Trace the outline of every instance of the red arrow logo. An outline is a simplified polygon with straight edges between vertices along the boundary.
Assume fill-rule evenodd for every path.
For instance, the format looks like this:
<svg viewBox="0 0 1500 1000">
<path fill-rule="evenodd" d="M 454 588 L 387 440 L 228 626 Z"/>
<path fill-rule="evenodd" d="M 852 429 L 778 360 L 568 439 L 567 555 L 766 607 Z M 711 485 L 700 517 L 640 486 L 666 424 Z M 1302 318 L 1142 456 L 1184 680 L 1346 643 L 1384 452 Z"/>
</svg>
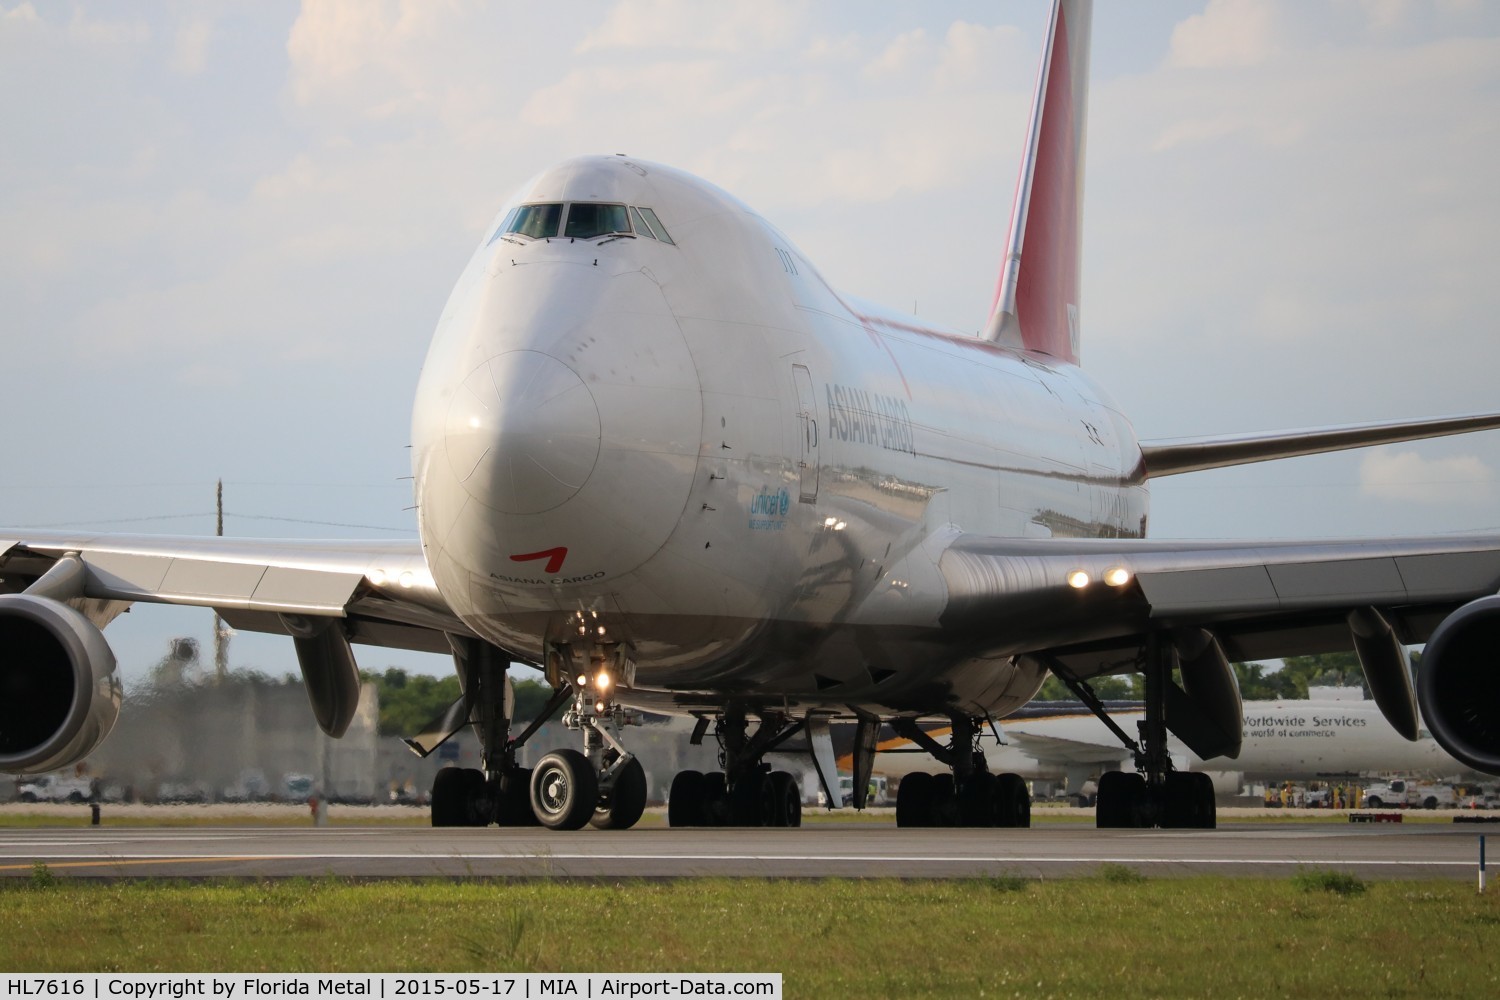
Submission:
<svg viewBox="0 0 1500 1000">
<path fill-rule="evenodd" d="M 511 555 L 510 560 L 518 562 L 524 562 L 544 559 L 548 560 L 543 570 L 550 575 L 559 572 L 567 555 L 568 551 L 567 547 L 557 547 L 550 549 L 532 553 Z"/>
</svg>

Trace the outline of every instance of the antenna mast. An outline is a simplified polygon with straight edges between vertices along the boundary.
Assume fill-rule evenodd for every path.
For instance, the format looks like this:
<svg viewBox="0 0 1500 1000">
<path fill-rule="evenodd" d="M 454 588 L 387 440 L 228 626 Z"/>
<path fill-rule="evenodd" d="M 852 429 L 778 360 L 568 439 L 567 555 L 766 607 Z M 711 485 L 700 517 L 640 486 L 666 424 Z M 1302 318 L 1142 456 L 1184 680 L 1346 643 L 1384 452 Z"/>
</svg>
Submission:
<svg viewBox="0 0 1500 1000">
<path fill-rule="evenodd" d="M 226 625 L 215 609 L 213 638 L 214 644 L 214 658 L 217 683 L 222 683 L 227 677 L 228 638 Z M 223 498 L 223 485 L 221 477 L 217 482 L 216 493 L 216 537 L 222 537 L 224 533 Z"/>
</svg>

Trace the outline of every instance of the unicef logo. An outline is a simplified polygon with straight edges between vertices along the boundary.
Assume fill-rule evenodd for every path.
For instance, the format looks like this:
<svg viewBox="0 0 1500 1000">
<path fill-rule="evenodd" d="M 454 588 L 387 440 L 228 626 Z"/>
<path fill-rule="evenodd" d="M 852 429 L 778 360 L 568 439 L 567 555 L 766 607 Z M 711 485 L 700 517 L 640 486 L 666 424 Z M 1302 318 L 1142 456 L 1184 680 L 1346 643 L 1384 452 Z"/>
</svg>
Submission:
<svg viewBox="0 0 1500 1000">
<path fill-rule="evenodd" d="M 785 487 L 773 493 L 765 487 L 751 499 L 750 512 L 752 516 L 783 518 L 787 516 L 791 504 L 789 492 Z"/>
</svg>

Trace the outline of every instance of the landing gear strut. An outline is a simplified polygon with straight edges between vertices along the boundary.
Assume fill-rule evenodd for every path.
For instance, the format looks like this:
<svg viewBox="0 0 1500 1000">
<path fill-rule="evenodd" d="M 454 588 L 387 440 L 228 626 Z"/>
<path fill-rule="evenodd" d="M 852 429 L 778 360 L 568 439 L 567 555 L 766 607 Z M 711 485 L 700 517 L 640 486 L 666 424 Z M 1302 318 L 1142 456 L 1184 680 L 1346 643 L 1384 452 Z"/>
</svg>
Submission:
<svg viewBox="0 0 1500 1000">
<path fill-rule="evenodd" d="M 752 733 L 742 709 L 731 706 L 715 725 L 715 735 L 720 747 L 720 771 L 705 773 L 694 770 L 680 771 L 673 779 L 668 800 L 668 820 L 671 827 L 734 826 L 797 827 L 801 825 L 801 795 L 795 778 L 788 772 L 771 770 L 762 757 L 802 730 L 806 723 L 790 721 L 785 715 L 774 713 L 763 716 Z M 707 727 L 707 720 L 701 720 L 693 741 L 700 740 Z"/>
<path fill-rule="evenodd" d="M 1139 741 L 1132 740 L 1111 718 L 1089 685 L 1054 667 L 1054 673 L 1110 728 L 1133 755 L 1136 772 L 1107 771 L 1100 777 L 1096 799 L 1096 827 L 1101 828 L 1215 828 L 1216 810 L 1212 780 L 1202 772 L 1180 772 L 1174 769 L 1167 747 L 1166 705 L 1178 650 L 1167 635 L 1155 631 L 1147 635 L 1143 666 L 1145 685 L 1145 718 L 1138 723 Z"/>
<path fill-rule="evenodd" d="M 509 660 L 495 647 L 477 640 L 455 641 L 455 655 L 464 684 L 464 699 L 408 745 L 424 755 L 465 723 L 474 725 L 483 750 L 483 769 L 445 768 L 439 771 L 432 789 L 432 826 L 543 825 L 553 829 L 577 830 L 589 824 L 601 829 L 628 829 L 642 817 L 647 797 L 647 780 L 641 764 L 618 740 L 621 728 L 629 721 L 613 695 L 619 659 L 617 646 L 600 645 L 586 668 L 575 668 L 565 646 L 549 651 L 549 679 L 553 680 L 555 695 L 535 720 L 516 738 L 509 735 L 514 698 L 506 670 Z M 564 725 L 583 734 L 584 751 L 565 749 L 544 755 L 531 770 L 519 766 L 515 753 L 569 699 L 573 702 L 563 719 Z M 430 738 L 441 729 L 442 739 Z"/>
<path fill-rule="evenodd" d="M 978 741 L 982 720 L 960 714 L 952 718 L 952 739 L 946 747 L 936 741 L 909 719 L 895 719 L 891 725 L 899 735 L 918 744 L 940 762 L 949 766 L 950 773 L 936 775 L 918 772 L 906 775 L 898 786 L 896 813 L 897 827 L 1030 827 L 1030 794 L 1023 780 L 1016 773 L 990 774 Z"/>
</svg>

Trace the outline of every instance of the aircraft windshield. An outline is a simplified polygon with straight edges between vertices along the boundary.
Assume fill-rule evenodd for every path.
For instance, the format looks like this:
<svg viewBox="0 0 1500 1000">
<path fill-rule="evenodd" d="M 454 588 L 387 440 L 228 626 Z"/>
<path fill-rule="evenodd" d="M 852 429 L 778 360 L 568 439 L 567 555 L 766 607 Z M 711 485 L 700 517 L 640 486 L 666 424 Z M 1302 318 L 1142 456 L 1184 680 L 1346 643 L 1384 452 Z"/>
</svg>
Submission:
<svg viewBox="0 0 1500 1000">
<path fill-rule="evenodd" d="M 563 205 L 559 203 L 521 205 L 504 228 L 505 232 L 535 238 L 548 238 L 557 236 L 562 213 Z"/>
<path fill-rule="evenodd" d="M 626 206 L 622 205 L 590 203 L 572 203 L 569 208 L 564 236 L 580 239 L 587 239 L 610 234 L 631 232 Z"/>
</svg>

